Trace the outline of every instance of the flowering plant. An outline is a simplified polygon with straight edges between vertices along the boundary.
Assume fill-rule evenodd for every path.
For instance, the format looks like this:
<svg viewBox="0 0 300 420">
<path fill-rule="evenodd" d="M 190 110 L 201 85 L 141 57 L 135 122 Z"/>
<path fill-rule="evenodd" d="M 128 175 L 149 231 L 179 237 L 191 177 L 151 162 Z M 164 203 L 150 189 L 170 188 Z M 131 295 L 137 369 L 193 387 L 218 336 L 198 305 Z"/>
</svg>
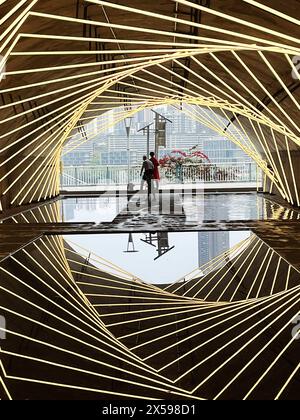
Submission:
<svg viewBox="0 0 300 420">
<path fill-rule="evenodd" d="M 186 165 L 199 165 L 205 162 L 210 163 L 209 157 L 202 152 L 198 150 L 190 150 L 189 154 L 180 150 L 173 150 L 171 153 L 163 157 L 159 162 L 161 167 L 168 167 L 173 169 L 179 166 Z"/>
</svg>

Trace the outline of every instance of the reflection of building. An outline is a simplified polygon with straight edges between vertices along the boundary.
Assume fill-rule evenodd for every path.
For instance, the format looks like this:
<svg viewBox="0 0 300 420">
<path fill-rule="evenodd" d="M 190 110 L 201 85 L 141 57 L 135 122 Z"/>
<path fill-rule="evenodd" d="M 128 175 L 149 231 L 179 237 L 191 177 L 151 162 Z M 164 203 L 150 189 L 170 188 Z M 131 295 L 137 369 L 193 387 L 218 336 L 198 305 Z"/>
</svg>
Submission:
<svg viewBox="0 0 300 420">
<path fill-rule="evenodd" d="M 95 199 L 91 199 L 85 198 L 86 199 L 78 198 L 69 198 L 64 200 L 63 199 L 62 209 L 63 217 L 65 222 L 71 221 L 75 219 L 76 212 L 81 212 L 82 210 L 88 212 L 93 212 L 97 211 L 99 204 Z M 105 206 L 105 202 L 102 200 L 100 207 L 104 208 L 108 206 Z"/>
<path fill-rule="evenodd" d="M 198 256 L 199 260 L 198 262 L 200 267 L 212 260 L 215 257 L 221 254 L 226 251 L 230 249 L 230 232 L 198 232 Z"/>
<path fill-rule="evenodd" d="M 62 200 L 62 205 L 63 221 L 65 221 L 67 222 L 74 219 L 75 200 L 76 199 L 70 199 L 68 200 Z"/>
</svg>

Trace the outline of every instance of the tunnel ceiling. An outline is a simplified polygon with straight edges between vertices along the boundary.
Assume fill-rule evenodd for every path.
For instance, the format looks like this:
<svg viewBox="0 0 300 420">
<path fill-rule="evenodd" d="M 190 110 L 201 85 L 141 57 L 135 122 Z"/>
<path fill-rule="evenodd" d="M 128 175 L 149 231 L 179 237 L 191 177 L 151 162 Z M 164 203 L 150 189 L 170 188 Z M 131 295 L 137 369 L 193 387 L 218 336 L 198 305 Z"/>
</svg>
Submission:
<svg viewBox="0 0 300 420">
<path fill-rule="evenodd" d="M 169 399 L 297 399 L 299 395 L 299 359 L 295 341 L 298 337 L 299 306 L 298 213 L 293 207 L 272 209 L 277 222 L 263 220 L 256 229 L 262 237 L 253 235 L 212 260 L 195 273 L 163 288 L 148 284 L 87 250 L 77 250 L 56 235 L 57 229 L 75 229 L 61 222 L 60 200 L 52 200 L 44 206 L 31 205 L 23 212 L 13 207 L 44 200 L 58 195 L 62 147 L 97 116 L 99 134 L 110 125 L 106 112 L 117 107 L 119 121 L 145 108 L 163 104 L 172 105 L 236 143 L 254 159 L 269 179 L 271 189 L 290 203 L 300 206 L 300 125 L 299 121 L 300 99 L 298 60 L 300 54 L 299 1 L 213 0 L 209 1 L 87 0 L 0 0 L 0 139 L 0 186 L 3 251 L 0 267 L 0 333 L 8 333 L 0 348 L 0 399 L 108 399 L 112 398 Z M 87 223 L 76 228 L 88 231 Z M 48 234 L 41 236 L 47 224 Z M 9 209 L 13 218 L 4 213 Z"/>
<path fill-rule="evenodd" d="M 112 108 L 122 106 L 120 120 L 144 108 L 164 103 L 180 107 L 184 103 L 188 105 L 183 109 L 192 118 L 209 126 L 241 146 L 267 174 L 283 197 L 293 204 L 300 204 L 296 169 L 300 142 L 300 126 L 298 122 L 300 83 L 296 57 L 300 54 L 299 4 L 296 0 L 284 4 L 280 1 L 257 2 L 252 0 L 178 1 L 169 0 L 157 2 L 144 1 L 142 9 L 139 0 L 105 1 L 94 0 L 80 1 L 17 1 L 7 0 L 1 3 L 1 47 L 3 74 L 0 87 L 1 115 L 0 127 L 1 145 L 0 189 L 2 194 L 2 208 L 57 196 L 61 148 L 83 125 Z M 242 145 L 236 130 L 247 139 Z M 208 110 L 216 113 L 213 120 L 209 117 Z M 230 124 L 225 132 L 224 119 Z"/>
</svg>

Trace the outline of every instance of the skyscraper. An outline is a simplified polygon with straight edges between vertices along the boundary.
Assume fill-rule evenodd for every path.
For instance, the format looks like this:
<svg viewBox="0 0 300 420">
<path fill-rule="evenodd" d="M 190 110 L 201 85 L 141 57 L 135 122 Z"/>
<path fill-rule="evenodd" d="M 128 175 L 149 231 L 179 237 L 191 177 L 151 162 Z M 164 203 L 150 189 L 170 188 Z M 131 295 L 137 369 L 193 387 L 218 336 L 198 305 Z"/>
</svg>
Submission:
<svg viewBox="0 0 300 420">
<path fill-rule="evenodd" d="M 217 256 L 230 249 L 230 232 L 224 232 L 218 231 L 220 232 L 198 232 L 198 263 L 200 267 L 207 263 Z"/>
<path fill-rule="evenodd" d="M 189 116 L 173 107 L 167 106 L 162 106 L 157 110 L 173 122 L 166 125 L 167 135 L 166 148 L 159 148 L 159 158 L 170 153 L 175 149 L 180 149 L 186 152 L 192 147 L 197 145 L 210 159 L 211 163 L 231 163 L 248 162 L 252 159 L 244 153 L 239 147 L 225 137 L 189 117 Z M 91 162 L 97 163 L 101 165 L 127 165 L 127 139 L 124 122 L 119 122 L 107 131 L 96 136 L 90 140 L 90 144 L 94 144 L 94 155 L 91 154 Z M 146 137 L 142 132 L 138 133 L 139 130 L 154 120 L 154 115 L 150 108 L 139 112 L 133 119 L 130 139 L 131 149 L 134 153 L 131 157 L 131 165 L 139 165 L 146 150 Z M 150 148 L 154 150 L 154 124 L 150 136 Z M 71 160 L 77 156 L 67 156 L 65 160 L 65 164 L 72 164 Z M 79 148 L 79 153 L 85 152 L 84 146 Z M 228 123 L 224 118 L 224 129 Z M 114 118 L 112 113 L 110 120 Z M 101 143 L 101 148 L 97 146 Z M 118 112 L 118 109 L 112 112 Z"/>
</svg>

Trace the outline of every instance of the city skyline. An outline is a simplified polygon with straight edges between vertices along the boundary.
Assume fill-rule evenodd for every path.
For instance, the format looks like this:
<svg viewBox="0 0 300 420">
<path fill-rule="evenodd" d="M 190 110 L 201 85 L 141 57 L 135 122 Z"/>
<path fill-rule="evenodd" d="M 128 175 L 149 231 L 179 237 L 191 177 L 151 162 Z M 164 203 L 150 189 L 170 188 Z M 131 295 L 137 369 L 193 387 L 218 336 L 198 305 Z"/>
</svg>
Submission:
<svg viewBox="0 0 300 420">
<path fill-rule="evenodd" d="M 212 163 L 225 163 L 250 162 L 251 158 L 241 149 L 225 137 L 191 118 L 184 113 L 171 106 L 163 106 L 156 109 L 173 123 L 167 123 L 166 134 L 166 148 L 159 148 L 159 158 L 170 153 L 174 150 L 178 149 L 188 152 L 191 148 L 196 146 L 207 155 Z M 108 165 L 127 165 L 128 159 L 126 128 L 123 121 L 113 125 L 117 110 L 113 110 L 107 117 L 109 129 L 103 134 L 98 135 L 86 142 L 86 131 L 97 133 L 99 121 L 95 119 L 76 135 L 71 140 L 64 148 L 64 156 L 62 160 L 65 166 Z M 139 165 L 147 149 L 147 137 L 137 131 L 154 121 L 154 113 L 148 108 L 134 115 L 131 125 L 130 146 L 130 162 L 132 166 Z M 154 131 L 152 128 L 150 136 L 150 149 L 155 150 Z M 225 130 L 228 124 L 227 120 L 220 117 Z M 73 150 L 75 141 L 82 144 Z M 208 115 L 210 111 L 205 111 Z"/>
</svg>

